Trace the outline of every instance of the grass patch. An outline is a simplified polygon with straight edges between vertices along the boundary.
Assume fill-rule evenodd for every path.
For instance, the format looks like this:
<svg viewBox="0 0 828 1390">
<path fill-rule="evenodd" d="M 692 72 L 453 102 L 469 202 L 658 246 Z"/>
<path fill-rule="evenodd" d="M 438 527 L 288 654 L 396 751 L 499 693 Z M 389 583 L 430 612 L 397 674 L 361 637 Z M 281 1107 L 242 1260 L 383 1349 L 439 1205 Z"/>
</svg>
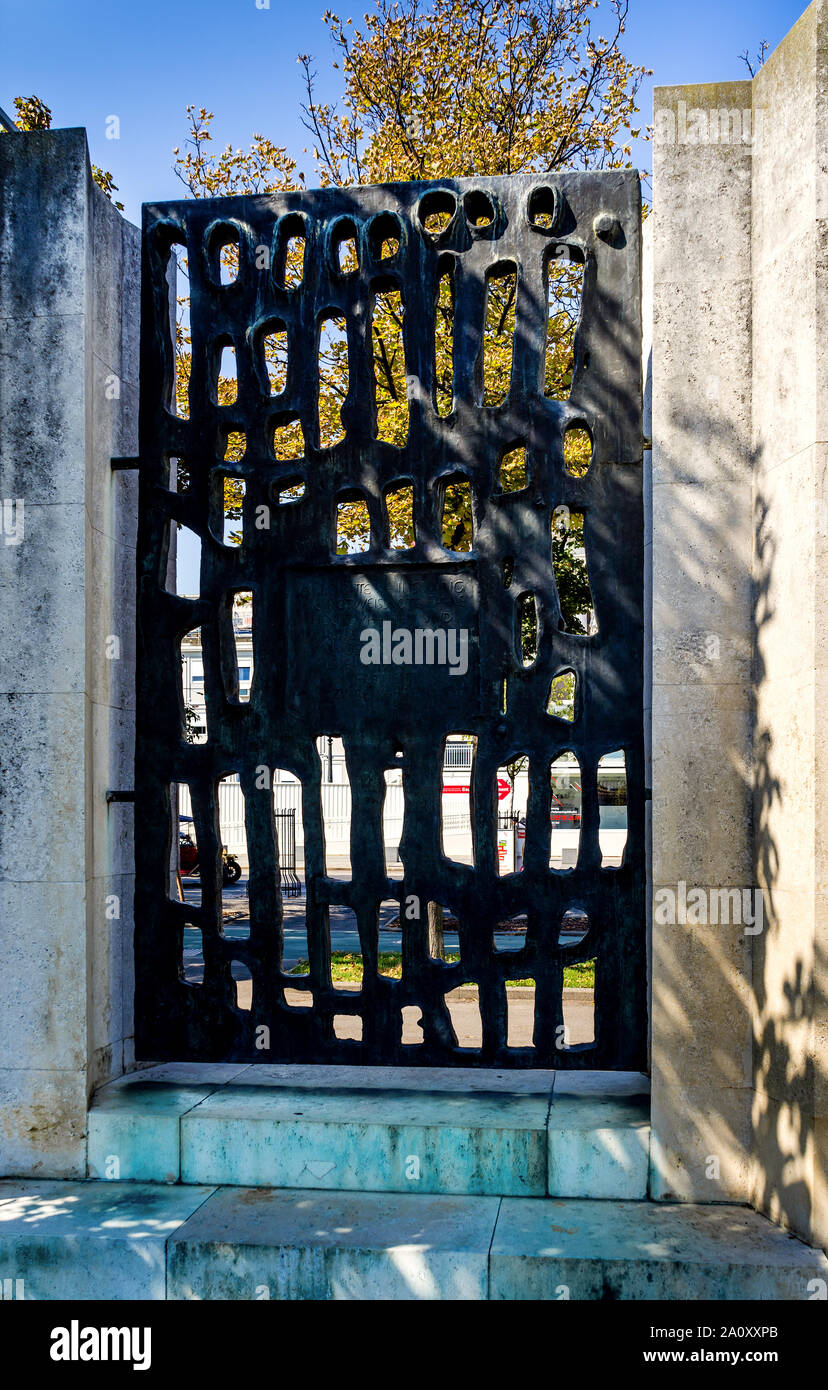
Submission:
<svg viewBox="0 0 828 1390">
<path fill-rule="evenodd" d="M 564 967 L 564 988 L 572 988 L 594 989 L 595 981 L 595 961 L 588 961 Z"/>
<path fill-rule="evenodd" d="M 362 957 L 359 953 L 337 952 L 331 956 L 331 974 L 333 983 L 360 983 L 362 978 Z M 564 967 L 564 988 L 594 989 L 594 961 L 589 961 Z M 397 979 L 401 978 L 402 969 L 400 952 L 381 952 L 378 956 L 378 968 L 383 975 Z M 506 980 L 507 987 L 525 986 L 533 987 L 535 982 L 531 979 Z M 290 972 L 295 975 L 306 974 L 308 969 L 308 960 L 302 959 Z M 445 959 L 451 963 L 459 960 L 459 953 L 448 951 Z"/>
</svg>

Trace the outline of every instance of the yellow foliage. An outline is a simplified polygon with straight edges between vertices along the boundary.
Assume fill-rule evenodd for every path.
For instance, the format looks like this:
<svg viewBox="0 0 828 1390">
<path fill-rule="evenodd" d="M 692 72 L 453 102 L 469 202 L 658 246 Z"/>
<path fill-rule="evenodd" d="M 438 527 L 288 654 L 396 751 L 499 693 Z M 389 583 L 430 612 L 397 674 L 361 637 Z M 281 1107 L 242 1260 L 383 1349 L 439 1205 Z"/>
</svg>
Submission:
<svg viewBox="0 0 828 1390">
<path fill-rule="evenodd" d="M 326 15 L 342 90 L 339 104 L 319 101 L 311 56 L 299 55 L 305 81 L 304 122 L 312 137 L 317 177 L 323 186 L 591 168 L 631 167 L 628 137 L 634 134 L 638 90 L 647 70 L 628 62 L 621 50 L 628 0 L 612 0 L 602 8 L 612 21 L 608 38 L 592 32 L 597 0 L 380 0 L 359 29 L 328 11 Z M 288 191 L 305 186 L 305 176 L 285 150 L 256 133 L 249 149 L 211 150 L 213 112 L 188 106 L 189 132 L 184 151 L 176 148 L 176 171 L 193 197 Z M 400 448 L 407 438 L 408 420 L 401 327 L 405 304 L 388 294 L 377 297 L 372 324 L 378 436 Z M 547 268 L 550 288 L 545 383 L 546 395 L 566 400 L 571 385 L 573 342 L 579 304 L 580 267 L 552 260 Z M 508 398 L 515 305 L 515 280 L 506 275 L 489 281 L 489 331 L 479 363 L 480 405 L 494 405 Z M 320 444 L 330 447 L 341 434 L 340 408 L 347 392 L 347 348 L 323 327 L 320 343 Z M 436 380 L 435 409 L 443 416 L 452 411 L 453 285 L 450 274 L 439 281 L 435 329 Z M 456 536 L 464 549 L 471 544 L 471 519 L 466 491 L 448 489 L 443 525 L 446 543 Z M 410 497 L 400 488 L 389 499 L 391 535 L 407 545 L 412 542 Z M 355 502 L 340 515 L 340 534 L 356 549 L 367 543 L 365 509 Z M 179 331 L 177 398 L 185 405 L 189 355 L 185 324 Z M 504 461 L 501 487 L 520 485 L 525 462 L 517 450 Z M 287 272 L 294 284 L 301 282 L 303 242 L 288 251 Z M 589 441 L 571 441 L 572 471 L 583 470 L 589 460 Z M 355 267 L 346 257 L 343 273 Z"/>
</svg>

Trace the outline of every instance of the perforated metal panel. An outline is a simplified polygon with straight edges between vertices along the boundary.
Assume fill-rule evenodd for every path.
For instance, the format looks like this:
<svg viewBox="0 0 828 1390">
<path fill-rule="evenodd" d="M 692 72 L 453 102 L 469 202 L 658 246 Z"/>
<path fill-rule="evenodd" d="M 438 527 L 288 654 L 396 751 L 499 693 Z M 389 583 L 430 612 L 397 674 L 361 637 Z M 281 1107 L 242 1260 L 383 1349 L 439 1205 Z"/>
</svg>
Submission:
<svg viewBox="0 0 828 1390">
<path fill-rule="evenodd" d="M 456 181 L 159 204 L 145 207 L 141 388 L 136 841 L 136 1040 L 140 1058 L 280 1060 L 447 1065 L 639 1068 L 645 1064 L 644 821 L 642 682 L 643 537 L 640 336 L 640 192 L 635 174 L 614 172 Z M 273 797 L 266 773 L 277 766 L 302 779 L 310 975 L 299 980 L 285 975 Z M 375 294 L 394 288 L 401 292 L 409 419 L 404 448 L 377 440 L 372 316 Z M 232 772 L 242 780 L 250 867 L 250 940 L 230 942 L 222 933 L 216 780 Z M 544 396 L 549 258 L 584 261 L 583 296 L 569 400 Z M 317 739 L 324 732 L 344 739 L 353 797 L 350 881 L 326 876 Z M 589 636 L 564 631 L 550 547 L 561 507 L 583 516 L 586 557 L 598 631 Z M 518 270 L 509 396 L 498 407 L 483 404 L 482 334 L 491 273 L 511 264 Z M 444 739 L 460 731 L 475 740 L 471 784 L 474 865 L 447 859 L 440 842 Z M 346 320 L 349 390 L 341 411 L 344 438 L 332 448 L 320 448 L 317 403 L 320 318 L 335 313 Z M 529 756 L 529 792 L 523 869 L 500 876 L 496 859 L 496 770 L 516 753 Z M 169 410 L 174 366 L 167 274 L 171 246 L 187 246 L 193 360 L 186 421 Z M 581 781 L 580 843 L 574 868 L 550 867 L 550 766 L 565 749 L 577 756 Z M 171 783 L 188 784 L 204 875 L 201 907 L 178 903 L 170 893 Z M 604 754 L 623 751 L 627 777 L 627 841 L 621 866 L 602 866 L 597 766 Z M 567 1047 L 563 1024 L 563 966 L 595 959 L 595 1041 L 590 1047 Z M 196 626 L 202 630 L 208 739 L 202 746 L 185 742 L 179 643 Z M 357 916 L 365 974 L 358 993 L 331 986 L 328 906 L 346 903 Z M 436 410 L 434 340 L 438 278 L 448 268 L 454 275 L 453 406 L 446 416 Z M 198 535 L 202 548 L 200 598 L 188 600 L 164 591 L 170 530 L 178 522 Z M 405 798 L 401 882 L 388 881 L 382 839 L 384 773 L 401 767 Z M 239 702 L 232 629 L 233 594 L 253 592 L 254 681 L 249 702 Z M 443 542 L 442 507 L 447 485 L 461 477 L 472 484 L 473 548 L 455 553 Z M 507 978 L 536 982 L 533 1047 L 507 1046 Z M 458 1047 L 445 995 L 465 981 L 478 986 L 483 1047 Z M 402 903 L 402 979 L 377 972 L 379 904 L 394 896 Z M 365 553 L 335 553 L 335 512 L 340 499 L 364 498 L 370 518 L 370 547 Z M 460 961 L 446 964 L 427 955 L 426 903 L 448 908 L 459 922 Z M 413 487 L 415 544 L 391 548 L 386 493 L 402 482 Z M 241 546 L 223 544 L 223 485 L 228 471 L 245 480 Z M 286 388 L 272 395 L 263 341 L 275 327 L 288 333 Z M 574 722 L 546 713 L 550 682 L 564 668 L 577 677 Z M 577 424 L 590 432 L 593 459 L 582 477 L 564 467 L 564 433 Z M 232 406 L 215 403 L 219 350 L 235 345 L 239 395 Z M 203 933 L 204 982 L 186 983 L 181 968 L 184 924 Z M 527 486 L 507 493 L 498 484 L 502 455 L 518 445 L 526 448 Z M 526 665 L 520 647 L 520 602 L 533 594 L 538 616 L 538 655 Z M 302 459 L 279 462 L 273 451 L 274 429 L 299 419 L 304 440 Z M 287 239 L 305 235 L 304 278 L 295 289 L 282 285 Z M 526 942 L 516 951 L 495 949 L 495 926 L 526 913 Z M 232 285 L 220 284 L 220 246 L 237 238 L 240 272 Z M 252 1009 L 237 1008 L 232 962 L 242 962 L 252 976 Z M 589 920 L 581 943 L 560 944 L 561 919 L 572 909 Z M 342 274 L 336 248 L 343 233 L 357 239 L 359 269 Z M 422 1042 L 402 1045 L 402 1009 L 421 1009 Z M 186 460 L 191 489 L 179 494 L 170 488 L 170 458 Z M 245 433 L 243 461 L 223 462 L 228 430 Z M 450 210 L 449 225 L 435 236 L 423 227 L 429 206 Z M 336 1015 L 361 1019 L 362 1040 L 335 1036 Z M 364 662 L 368 629 L 380 635 L 378 664 Z M 396 256 L 380 256 L 391 232 L 400 240 Z M 284 505 L 284 488 L 300 484 L 305 495 Z"/>
</svg>

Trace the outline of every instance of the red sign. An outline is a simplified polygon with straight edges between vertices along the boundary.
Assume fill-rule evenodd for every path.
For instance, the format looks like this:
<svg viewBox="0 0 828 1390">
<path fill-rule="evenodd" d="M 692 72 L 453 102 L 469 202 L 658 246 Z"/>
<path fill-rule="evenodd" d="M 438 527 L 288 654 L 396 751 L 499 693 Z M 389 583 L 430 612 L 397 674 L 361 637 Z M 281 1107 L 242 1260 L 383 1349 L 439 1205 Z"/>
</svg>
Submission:
<svg viewBox="0 0 828 1390">
<path fill-rule="evenodd" d="M 443 794 L 464 794 L 468 795 L 470 792 L 470 786 L 466 784 L 444 784 L 443 789 Z M 501 801 L 507 797 L 511 791 L 510 783 L 504 779 L 498 778 L 497 782 L 498 790 L 498 800 Z"/>
</svg>

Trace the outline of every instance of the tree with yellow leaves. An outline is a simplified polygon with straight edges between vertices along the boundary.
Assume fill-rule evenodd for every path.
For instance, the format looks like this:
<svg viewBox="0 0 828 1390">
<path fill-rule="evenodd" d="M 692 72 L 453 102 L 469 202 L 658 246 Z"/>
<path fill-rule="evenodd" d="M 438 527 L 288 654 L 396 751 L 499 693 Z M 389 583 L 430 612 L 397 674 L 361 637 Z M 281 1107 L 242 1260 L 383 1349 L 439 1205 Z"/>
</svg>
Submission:
<svg viewBox="0 0 828 1390">
<path fill-rule="evenodd" d="M 381 0 L 360 29 L 329 11 L 325 14 L 342 88 L 338 105 L 320 101 L 312 57 L 299 55 L 304 81 L 303 120 L 312 137 L 317 176 L 322 186 L 593 168 L 631 168 L 638 91 L 646 70 L 629 63 L 621 49 L 629 0 L 610 0 L 602 9 L 611 24 L 607 36 L 594 33 L 598 0 Z M 305 178 L 285 149 L 256 134 L 250 149 L 210 152 L 212 112 L 188 107 L 189 132 L 184 153 L 176 149 L 176 171 L 193 197 L 285 191 L 304 186 Z M 398 296 L 383 295 L 374 315 L 375 384 L 380 437 L 398 445 L 406 442 L 408 418 L 401 339 L 402 309 Z M 580 267 L 552 262 L 545 389 L 548 396 L 565 400 L 570 387 Z M 486 374 L 487 404 L 507 397 L 511 364 L 515 287 L 505 276 L 490 287 L 491 329 Z M 565 562 L 561 603 L 570 630 L 586 630 L 585 597 L 588 593 L 580 519 L 573 515 L 568 529 L 555 542 Z M 322 340 L 320 434 L 329 444 L 342 432 L 338 412 L 347 389 L 347 359 L 339 337 Z M 451 278 L 447 276 L 438 296 L 437 409 L 445 415 L 451 410 Z M 472 547 L 468 494 L 446 508 L 444 540 L 458 550 Z M 365 510 L 355 504 L 340 516 L 340 549 L 365 543 Z M 404 498 L 390 500 L 390 523 L 399 543 L 411 543 L 411 522 Z M 179 403 L 185 409 L 188 362 L 186 330 L 179 330 Z M 516 453 L 500 477 L 503 487 L 520 486 L 523 461 Z M 584 439 L 569 466 L 574 472 L 589 462 L 589 440 Z M 232 479 L 225 490 L 228 516 L 239 516 Z M 219 401 L 232 399 L 236 383 L 220 378 Z"/>
</svg>

